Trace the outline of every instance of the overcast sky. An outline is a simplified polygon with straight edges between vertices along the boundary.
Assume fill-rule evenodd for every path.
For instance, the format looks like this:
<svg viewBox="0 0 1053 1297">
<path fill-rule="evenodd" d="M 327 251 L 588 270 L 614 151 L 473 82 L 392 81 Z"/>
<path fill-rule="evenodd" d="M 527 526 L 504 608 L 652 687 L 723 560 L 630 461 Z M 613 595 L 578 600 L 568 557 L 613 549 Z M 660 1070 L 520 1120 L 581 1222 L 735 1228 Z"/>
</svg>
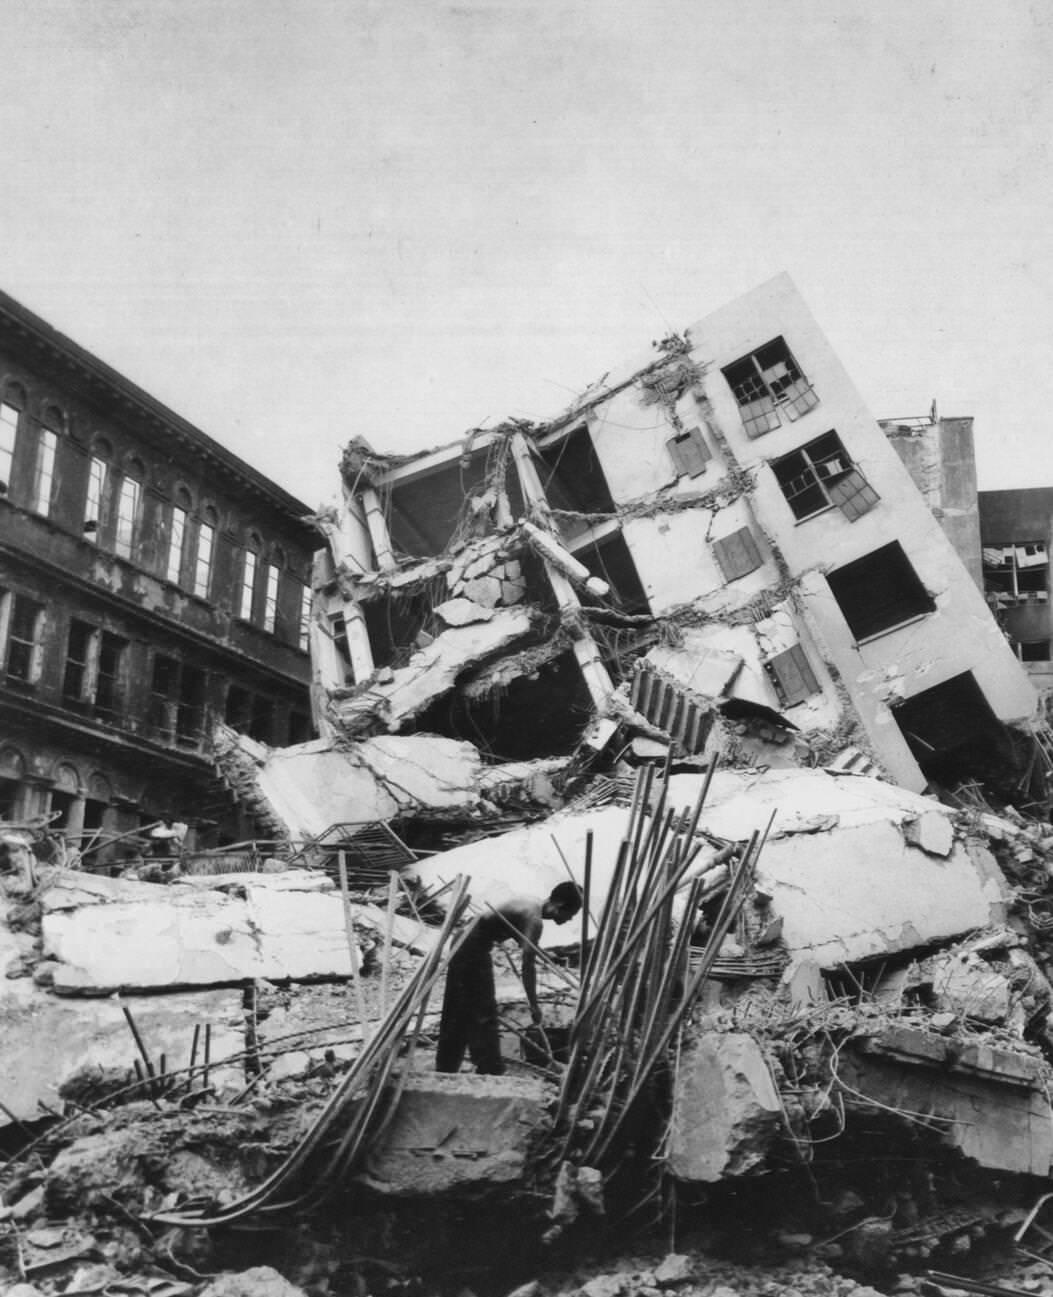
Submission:
<svg viewBox="0 0 1053 1297">
<path fill-rule="evenodd" d="M 1053 7 L 1045 0 L 507 0 L 6 0 L 0 134 L 0 287 L 312 505 L 336 493 L 339 450 L 356 433 L 381 450 L 421 450 L 509 416 L 551 418 L 588 382 L 783 269 L 792 275 L 876 415 L 924 415 L 935 397 L 943 414 L 975 416 L 981 488 L 1053 484 L 1052 428 Z"/>
</svg>

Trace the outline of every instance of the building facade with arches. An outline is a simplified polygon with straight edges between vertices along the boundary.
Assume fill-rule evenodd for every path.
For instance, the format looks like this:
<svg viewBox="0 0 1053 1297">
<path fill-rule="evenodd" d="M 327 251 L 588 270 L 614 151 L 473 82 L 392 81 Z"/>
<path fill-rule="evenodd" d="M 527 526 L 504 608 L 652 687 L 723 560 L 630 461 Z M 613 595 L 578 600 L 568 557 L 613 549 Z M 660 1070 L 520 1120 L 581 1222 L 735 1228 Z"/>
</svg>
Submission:
<svg viewBox="0 0 1053 1297">
<path fill-rule="evenodd" d="M 274 747 L 311 738 L 308 639 L 312 555 L 319 542 L 307 506 L 6 295 L 0 292 L 0 819 L 16 824 L 47 818 L 74 839 L 102 843 L 164 817 L 188 821 L 202 847 L 254 836 L 254 827 L 217 781 L 208 752 L 211 727 L 220 720 Z"/>
</svg>

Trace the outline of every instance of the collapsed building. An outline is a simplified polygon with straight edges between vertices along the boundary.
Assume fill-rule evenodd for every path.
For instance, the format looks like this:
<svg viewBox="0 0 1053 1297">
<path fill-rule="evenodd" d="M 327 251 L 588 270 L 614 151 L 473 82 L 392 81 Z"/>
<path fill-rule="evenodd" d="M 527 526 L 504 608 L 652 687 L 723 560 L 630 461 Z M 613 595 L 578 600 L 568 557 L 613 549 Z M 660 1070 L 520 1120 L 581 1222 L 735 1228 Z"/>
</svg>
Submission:
<svg viewBox="0 0 1053 1297">
<path fill-rule="evenodd" d="M 507 423 L 422 455 L 387 456 L 356 439 L 342 457 L 342 502 L 314 519 L 329 543 L 315 558 L 310 632 L 315 740 L 279 749 L 221 726 L 214 755 L 225 781 L 277 846 L 265 870 L 151 882 L 20 864 L 4 876 L 7 1019 L 19 1027 L 0 1067 L 0 1110 L 11 1126 L 50 1113 L 53 1161 L 33 1171 L 16 1159 L 7 1201 L 19 1221 L 108 1212 L 222 1248 L 225 1231 L 262 1212 L 311 1211 L 351 1187 L 356 1233 L 364 1204 L 452 1203 L 512 1202 L 517 1255 L 655 1199 L 734 1220 L 744 1205 L 806 1249 L 866 1271 L 964 1255 L 988 1233 L 1023 1228 L 1052 1168 L 1053 851 L 1045 738 L 1032 683 L 889 436 L 872 418 L 789 280 L 781 276 L 599 381 L 550 424 Z M 458 921 L 517 891 L 543 895 L 569 871 L 587 890 L 582 929 L 543 937 L 546 1035 L 533 1035 L 514 980 L 499 969 L 505 1052 L 521 1056 L 509 1077 L 437 1076 L 418 1047 L 436 1027 L 429 1001 Z M 432 1247 L 402 1233 L 390 1250 Z"/>
</svg>

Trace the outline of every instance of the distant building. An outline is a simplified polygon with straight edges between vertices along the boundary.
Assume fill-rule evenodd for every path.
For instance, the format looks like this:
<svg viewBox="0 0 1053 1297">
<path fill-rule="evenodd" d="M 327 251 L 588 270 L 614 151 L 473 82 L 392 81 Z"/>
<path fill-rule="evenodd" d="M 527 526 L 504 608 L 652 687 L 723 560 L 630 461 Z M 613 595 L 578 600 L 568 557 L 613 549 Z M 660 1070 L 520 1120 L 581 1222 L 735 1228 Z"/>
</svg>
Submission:
<svg viewBox="0 0 1053 1297">
<path fill-rule="evenodd" d="M 943 471 L 926 492 L 938 522 L 788 278 L 782 275 L 658 345 L 649 359 L 611 372 L 558 417 L 540 425 L 512 421 L 421 456 L 387 457 L 356 441 L 344 455 L 344 507 L 328 521 L 330 552 L 315 574 L 319 596 L 314 658 L 322 733 L 352 735 L 429 731 L 472 741 L 492 761 L 570 752 L 602 722 L 642 741 L 667 736 L 681 752 L 703 754 L 716 739 L 746 760 L 876 766 L 910 789 L 987 779 L 1024 803 L 1045 793 L 1030 785 L 1036 693 L 944 529 L 975 533 L 975 490 L 964 455 L 959 479 Z M 951 420 L 909 447 L 920 455 L 930 441 L 947 462 L 972 432 L 968 420 Z"/>
<path fill-rule="evenodd" d="M 1029 488 L 979 492 L 979 502 L 984 586 L 989 603 L 1036 687 L 1047 697 L 1053 695 L 1053 608 L 1050 579 L 1050 554 L 1053 543 L 1053 487 Z"/>
<path fill-rule="evenodd" d="M 0 294 L 0 819 L 22 823 L 48 816 L 72 837 L 100 843 L 165 816 L 196 824 L 199 842 L 232 841 L 253 829 L 214 776 L 208 750 L 209 725 L 219 719 L 274 744 L 297 742 L 311 736 L 307 639 L 310 561 L 315 540 L 305 505 L 6 295 Z"/>
</svg>

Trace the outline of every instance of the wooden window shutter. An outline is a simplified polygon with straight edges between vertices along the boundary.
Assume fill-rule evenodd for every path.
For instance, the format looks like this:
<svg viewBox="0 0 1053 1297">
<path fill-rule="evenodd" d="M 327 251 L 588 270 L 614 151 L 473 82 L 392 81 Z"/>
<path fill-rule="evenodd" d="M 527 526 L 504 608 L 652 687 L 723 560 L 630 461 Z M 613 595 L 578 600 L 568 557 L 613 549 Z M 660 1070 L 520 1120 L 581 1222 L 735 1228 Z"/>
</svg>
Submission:
<svg viewBox="0 0 1053 1297">
<path fill-rule="evenodd" d="M 749 528 L 745 527 L 724 538 L 713 543 L 714 554 L 726 581 L 732 581 L 751 572 L 761 565 L 762 559 L 756 543 Z"/>
<path fill-rule="evenodd" d="M 777 691 L 784 706 L 790 706 L 811 696 L 819 691 L 819 684 L 800 643 L 794 645 L 770 659 L 766 665 L 774 678 Z"/>
<path fill-rule="evenodd" d="M 678 475 L 697 476 L 704 472 L 706 465 L 712 457 L 711 452 L 706 444 L 699 427 L 695 426 L 667 440 L 667 447 Z"/>
</svg>

